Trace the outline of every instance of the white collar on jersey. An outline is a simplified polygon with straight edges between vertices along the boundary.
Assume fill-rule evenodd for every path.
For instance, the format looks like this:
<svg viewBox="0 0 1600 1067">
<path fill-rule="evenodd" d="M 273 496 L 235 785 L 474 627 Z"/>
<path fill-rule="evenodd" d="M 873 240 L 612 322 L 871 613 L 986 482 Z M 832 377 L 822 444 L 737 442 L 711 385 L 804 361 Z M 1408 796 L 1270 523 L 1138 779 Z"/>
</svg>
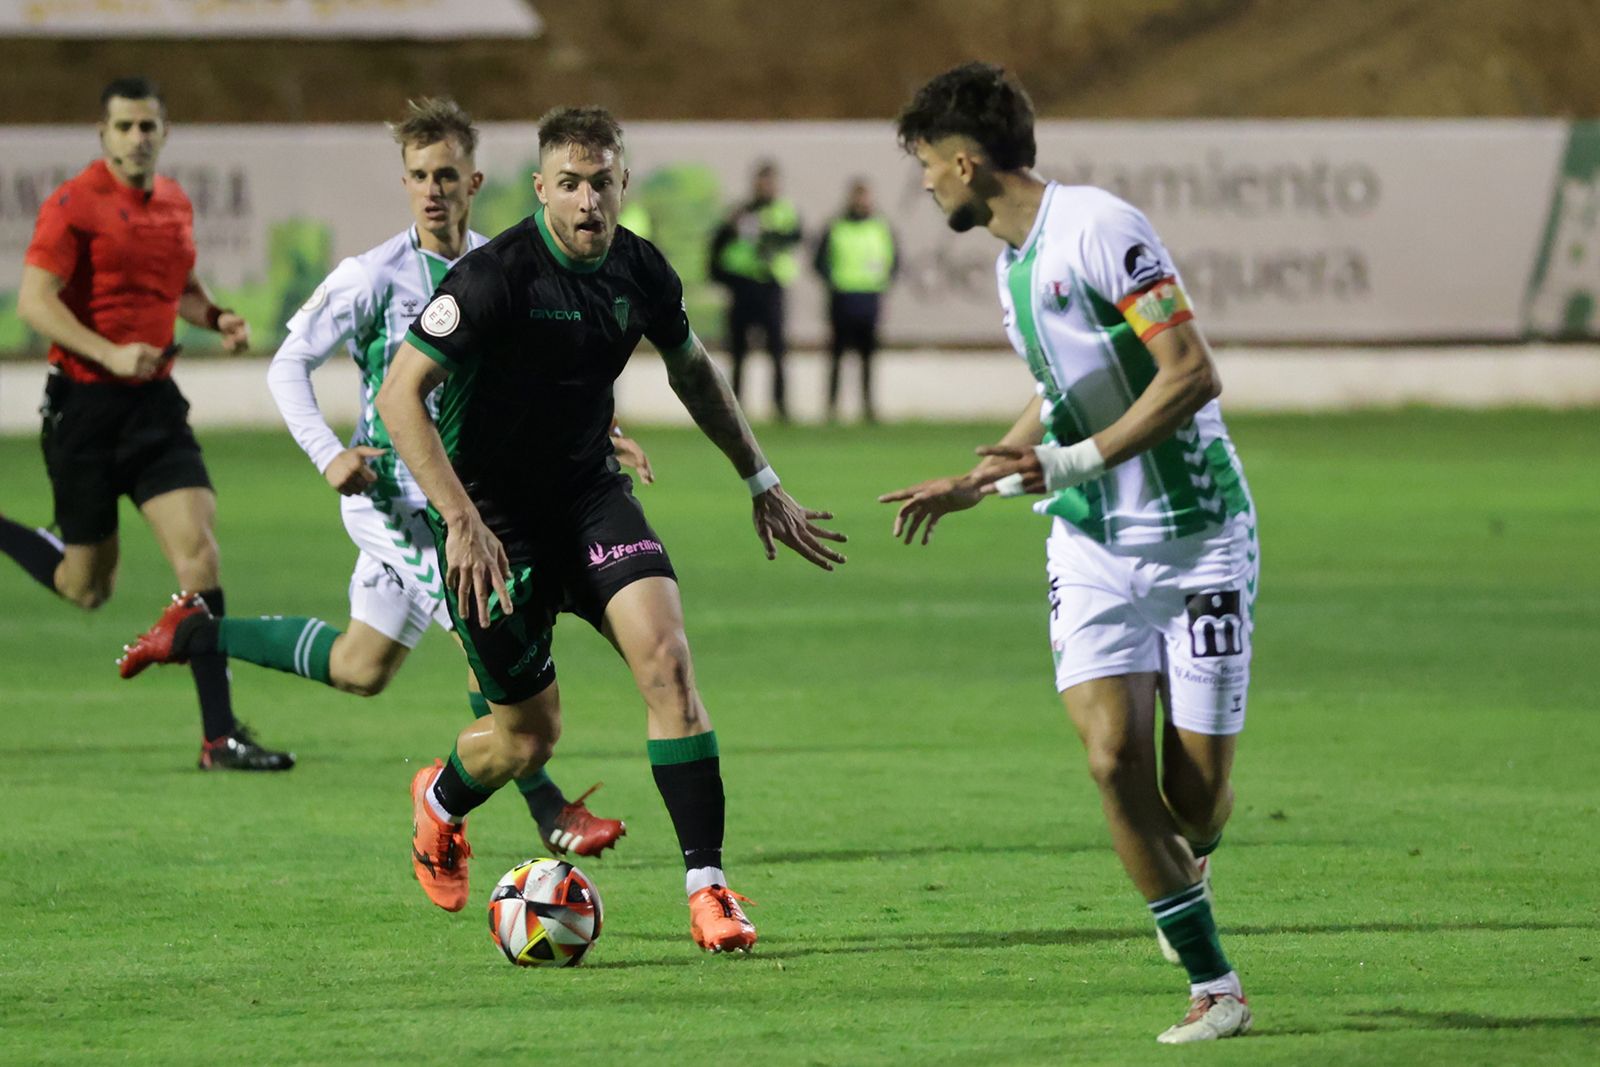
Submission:
<svg viewBox="0 0 1600 1067">
<path fill-rule="evenodd" d="M 1022 246 L 1014 249 L 1007 245 L 1004 252 L 1012 262 L 1025 256 L 1036 242 L 1043 228 L 1054 195 L 1060 183 L 1052 180 L 1046 183 L 1046 188 L 1033 224 Z"/>
<path fill-rule="evenodd" d="M 447 264 L 454 264 L 457 260 L 448 259 L 436 253 L 429 251 L 421 247 L 419 230 L 414 222 L 407 230 L 409 242 L 412 248 L 422 255 L 437 259 Z M 487 237 L 469 228 L 467 232 L 466 246 L 463 251 L 463 255 L 480 247 L 488 241 Z"/>
</svg>

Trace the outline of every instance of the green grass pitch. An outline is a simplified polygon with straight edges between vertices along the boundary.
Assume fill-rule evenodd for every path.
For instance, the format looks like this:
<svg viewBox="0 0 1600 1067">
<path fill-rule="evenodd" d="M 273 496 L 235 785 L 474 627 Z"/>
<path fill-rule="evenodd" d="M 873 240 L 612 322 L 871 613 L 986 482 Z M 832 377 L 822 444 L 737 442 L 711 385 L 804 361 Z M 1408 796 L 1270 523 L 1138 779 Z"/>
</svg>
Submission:
<svg viewBox="0 0 1600 1067">
<path fill-rule="evenodd" d="M 567 730 L 551 772 L 572 794 L 604 778 L 593 806 L 630 824 L 619 852 L 583 864 L 605 895 L 606 931 L 585 966 L 568 971 L 515 970 L 490 945 L 484 913 L 489 886 L 537 845 L 520 798 L 508 791 L 472 817 L 474 901 L 455 917 L 428 906 L 409 873 L 407 784 L 418 760 L 444 755 L 467 714 L 461 657 L 445 636 L 430 634 L 389 693 L 364 701 L 244 664 L 234 666 L 236 706 L 265 740 L 295 748 L 302 765 L 284 776 L 199 775 L 194 769 L 198 722 L 188 672 L 174 667 L 121 683 L 112 659 L 163 605 L 171 582 L 141 521 L 124 510 L 124 562 L 115 599 L 93 616 L 65 607 L 0 560 L 0 1061 L 11 1063 L 489 1063 L 558 1056 L 571 1063 L 962 1064 L 1221 1062 L 1256 1064 L 1593 1063 L 1600 1024 L 1599 714 L 1592 685 L 1600 641 L 1600 426 L 1595 413 L 1405 413 L 1231 419 L 1259 507 L 1264 560 L 1250 719 L 1236 770 L 1240 804 L 1215 863 L 1219 924 L 1258 1015 L 1255 1034 L 1214 1048 L 1160 1049 L 1152 1039 L 1184 1010 L 1184 978 L 1159 958 L 1146 912 L 1110 853 L 1093 790 L 1050 683 L 1040 520 L 1012 500 L 946 519 L 928 549 L 893 543 L 877 492 L 964 467 L 997 426 L 764 430 L 765 443 L 796 497 L 837 511 L 852 561 L 836 575 L 761 557 L 738 480 L 710 445 L 690 431 L 640 430 L 661 480 L 640 493 L 680 572 L 699 680 L 720 735 L 730 802 L 727 861 L 735 887 L 753 898 L 762 943 L 750 958 L 706 958 L 689 941 L 675 841 L 646 766 L 641 705 L 609 646 L 572 618 L 557 631 Z M 343 625 L 352 553 L 329 492 L 284 434 L 208 434 L 229 605 L 236 614 L 316 614 Z M 35 442 L 0 440 L 0 511 L 39 522 L 49 501 Z"/>
</svg>

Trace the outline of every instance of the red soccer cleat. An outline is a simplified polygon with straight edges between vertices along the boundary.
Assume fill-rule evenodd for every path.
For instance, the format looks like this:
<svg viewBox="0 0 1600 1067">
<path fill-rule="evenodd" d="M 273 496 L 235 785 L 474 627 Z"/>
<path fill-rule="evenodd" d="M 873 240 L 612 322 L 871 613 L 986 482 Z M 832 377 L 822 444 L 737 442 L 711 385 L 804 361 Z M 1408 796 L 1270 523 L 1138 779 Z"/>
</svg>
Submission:
<svg viewBox="0 0 1600 1067">
<path fill-rule="evenodd" d="M 124 647 L 123 654 L 117 661 L 120 676 L 125 679 L 133 678 L 151 664 L 187 663 L 187 655 L 175 650 L 175 641 L 179 625 L 187 619 L 197 616 L 210 617 L 210 612 L 203 599 L 196 594 L 181 593 L 173 595 L 172 601 L 153 626 Z"/>
<path fill-rule="evenodd" d="M 752 901 L 724 886 L 716 885 L 699 890 L 689 897 L 692 936 L 701 948 L 714 953 L 730 951 L 747 951 L 757 940 L 756 930 L 738 903 Z"/>
<path fill-rule="evenodd" d="M 604 784 L 596 783 L 580 797 L 564 806 L 554 822 L 553 832 L 548 836 L 540 834 L 544 845 L 555 855 L 562 855 L 570 850 L 581 856 L 590 857 L 599 856 L 607 847 L 614 847 L 618 839 L 626 834 L 625 822 L 619 820 L 596 817 L 585 805 L 584 801 Z"/>
</svg>

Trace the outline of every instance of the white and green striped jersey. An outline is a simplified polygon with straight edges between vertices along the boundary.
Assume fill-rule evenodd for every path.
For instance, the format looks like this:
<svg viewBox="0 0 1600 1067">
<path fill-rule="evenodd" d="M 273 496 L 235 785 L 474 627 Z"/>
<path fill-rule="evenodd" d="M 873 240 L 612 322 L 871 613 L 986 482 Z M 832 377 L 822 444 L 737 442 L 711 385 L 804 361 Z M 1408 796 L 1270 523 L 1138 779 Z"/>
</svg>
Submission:
<svg viewBox="0 0 1600 1067">
<path fill-rule="evenodd" d="M 394 354 L 405 338 L 406 331 L 454 262 L 422 248 L 415 225 L 366 252 L 342 260 L 287 323 L 287 336 L 274 357 L 268 372 L 269 389 L 292 435 L 320 472 L 345 448 L 363 444 L 392 450 L 370 463 L 379 480 L 369 494 L 380 507 L 390 500 L 402 500 L 415 507 L 424 507 L 422 493 L 395 453 L 374 401 Z M 310 373 L 338 351 L 347 353 L 361 371 L 359 421 L 348 445 L 341 442 L 323 418 L 310 383 Z M 466 252 L 483 245 L 488 238 L 469 230 Z"/>
<path fill-rule="evenodd" d="M 1071 444 L 1092 436 L 1121 417 L 1153 379 L 1157 367 L 1145 343 L 1163 330 L 1193 317 L 1175 266 L 1147 220 L 1136 208 L 1100 188 L 1049 183 L 1037 217 L 1022 247 L 1002 250 L 996 266 L 1006 334 L 1031 370 L 1044 401 L 1041 417 L 1049 439 Z M 1248 489 L 1215 399 L 1200 410 L 1168 440 L 1083 485 L 1057 493 L 1034 509 L 1063 519 L 1098 542 L 1123 545 L 1151 544 L 1210 530 L 1251 507 Z"/>
</svg>

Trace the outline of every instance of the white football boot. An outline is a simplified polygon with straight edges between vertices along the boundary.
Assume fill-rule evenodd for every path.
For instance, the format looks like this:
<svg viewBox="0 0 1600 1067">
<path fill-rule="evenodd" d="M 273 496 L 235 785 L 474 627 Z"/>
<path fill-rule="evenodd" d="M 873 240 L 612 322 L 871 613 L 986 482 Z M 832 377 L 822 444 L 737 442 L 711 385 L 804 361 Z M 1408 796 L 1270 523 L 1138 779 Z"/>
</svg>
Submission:
<svg viewBox="0 0 1600 1067">
<path fill-rule="evenodd" d="M 1170 943 L 1162 930 L 1158 926 L 1156 934 L 1161 953 L 1168 962 L 1175 965 L 1181 965 L 1181 960 L 1177 952 Z M 1209 904 L 1215 904 L 1209 876 L 1209 869 L 1210 855 L 1196 860 L 1201 875 L 1205 898 Z"/>
<path fill-rule="evenodd" d="M 1244 1035 L 1250 1031 L 1253 1021 L 1251 1011 L 1245 998 L 1228 993 L 1196 995 L 1192 1000 L 1185 1018 L 1159 1035 L 1157 1039 L 1159 1043 L 1174 1044 L 1215 1040 Z"/>
</svg>

